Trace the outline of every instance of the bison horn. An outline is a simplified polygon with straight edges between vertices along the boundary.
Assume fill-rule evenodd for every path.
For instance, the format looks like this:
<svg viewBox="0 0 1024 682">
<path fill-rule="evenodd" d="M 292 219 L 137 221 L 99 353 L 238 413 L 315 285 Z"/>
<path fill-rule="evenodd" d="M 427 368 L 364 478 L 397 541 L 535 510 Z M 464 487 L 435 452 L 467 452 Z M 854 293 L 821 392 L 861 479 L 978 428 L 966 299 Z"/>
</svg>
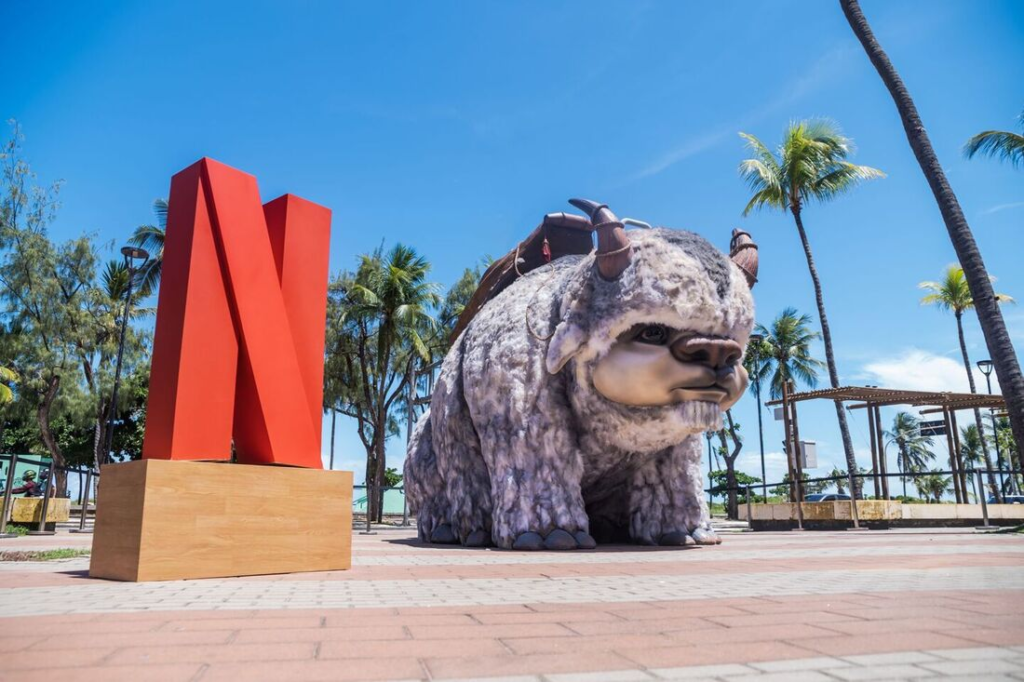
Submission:
<svg viewBox="0 0 1024 682">
<path fill-rule="evenodd" d="M 598 271 L 603 279 L 611 281 L 618 279 L 631 262 L 632 246 L 622 223 L 606 205 L 583 199 L 571 199 L 569 203 L 587 213 L 597 233 L 597 244 L 596 255 Z"/>
<path fill-rule="evenodd" d="M 759 262 L 758 248 L 748 232 L 738 229 L 733 230 L 730 246 L 730 258 L 744 273 L 749 287 L 752 288 L 757 281 Z"/>
</svg>

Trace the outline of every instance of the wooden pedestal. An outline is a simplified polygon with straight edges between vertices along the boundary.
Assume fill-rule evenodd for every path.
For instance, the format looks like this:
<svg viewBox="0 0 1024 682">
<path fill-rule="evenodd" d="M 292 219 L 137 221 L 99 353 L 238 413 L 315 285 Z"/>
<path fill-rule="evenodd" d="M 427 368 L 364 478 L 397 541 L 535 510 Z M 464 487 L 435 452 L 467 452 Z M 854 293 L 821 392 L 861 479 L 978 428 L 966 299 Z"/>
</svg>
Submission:
<svg viewBox="0 0 1024 682">
<path fill-rule="evenodd" d="M 98 487 L 97 511 L 89 576 L 130 581 L 188 579 L 347 569 L 351 567 L 352 502 L 352 473 L 298 468 L 183 461 L 145 460 L 103 466 Z"/>
</svg>

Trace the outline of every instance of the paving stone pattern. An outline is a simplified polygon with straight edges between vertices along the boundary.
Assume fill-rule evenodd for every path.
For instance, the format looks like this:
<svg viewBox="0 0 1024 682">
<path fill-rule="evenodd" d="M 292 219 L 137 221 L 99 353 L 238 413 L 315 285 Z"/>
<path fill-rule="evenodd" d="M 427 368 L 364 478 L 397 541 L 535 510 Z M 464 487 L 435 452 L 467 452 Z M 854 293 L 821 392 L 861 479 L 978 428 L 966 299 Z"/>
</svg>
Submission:
<svg viewBox="0 0 1024 682">
<path fill-rule="evenodd" d="M 236 579 L 130 584 L 88 579 L 84 561 L 0 564 L 0 681 L 178 680 L 189 682 L 284 680 L 468 680 L 553 682 L 659 680 L 799 680 L 964 679 L 1024 680 L 1024 536 L 957 532 L 769 533 L 729 535 L 721 547 L 677 551 L 609 546 L 593 552 L 528 554 L 420 546 L 410 528 L 354 537 L 355 565 L 352 571 Z M 54 536 L 48 546 L 83 546 L 87 536 Z M 39 538 L 0 539 L 0 550 L 24 548 Z"/>
</svg>

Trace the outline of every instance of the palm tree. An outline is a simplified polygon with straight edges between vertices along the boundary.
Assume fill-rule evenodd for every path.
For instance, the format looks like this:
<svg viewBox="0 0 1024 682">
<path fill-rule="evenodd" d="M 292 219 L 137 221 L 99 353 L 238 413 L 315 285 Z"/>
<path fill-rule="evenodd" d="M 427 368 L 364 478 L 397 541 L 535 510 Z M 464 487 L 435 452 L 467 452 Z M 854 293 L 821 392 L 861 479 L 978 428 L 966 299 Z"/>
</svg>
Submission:
<svg viewBox="0 0 1024 682">
<path fill-rule="evenodd" d="M 994 429 L 989 428 L 989 433 L 992 433 L 997 446 L 1005 455 L 1005 461 L 1011 473 L 1008 478 L 1010 494 L 1019 494 L 1020 486 L 1017 479 L 1018 473 L 1021 469 L 1020 453 L 1014 440 L 1009 420 L 1005 417 L 995 418 Z"/>
<path fill-rule="evenodd" d="M 144 225 L 137 227 L 128 242 L 145 250 L 150 254 L 149 258 L 138 271 L 136 284 L 139 288 L 140 298 L 146 298 L 158 288 L 162 270 L 162 262 L 167 220 L 168 205 L 166 199 L 158 199 L 154 201 L 153 207 L 157 220 L 157 225 Z"/>
<path fill-rule="evenodd" d="M 838 494 L 845 494 L 846 491 L 845 486 L 847 476 L 847 472 L 838 468 L 838 467 L 833 466 L 833 470 L 830 472 L 829 477 L 833 478 L 835 487 Z"/>
<path fill-rule="evenodd" d="M 875 37 L 856 0 L 840 0 L 840 4 L 851 27 L 890 93 L 902 120 L 908 140 L 936 200 L 958 259 L 964 270 L 991 358 L 1006 400 L 1014 436 L 1018 443 L 1024 443 L 1024 377 L 980 252 L 954 193 L 949 185 L 912 99 L 897 71 Z"/>
<path fill-rule="evenodd" d="M 968 425 L 961 428 L 960 433 L 960 452 L 966 468 L 969 470 L 979 468 L 982 464 L 986 464 L 982 438 L 979 431 L 975 425 Z"/>
<path fill-rule="evenodd" d="M 765 364 L 769 352 L 764 343 L 764 338 L 760 335 L 752 334 L 748 342 L 743 361 L 744 367 L 751 379 L 749 389 L 754 394 L 757 406 L 758 416 L 758 432 L 762 487 L 762 494 L 766 500 L 768 495 L 765 456 L 763 421 L 763 411 L 765 407 L 762 402 L 761 389 L 762 380 L 766 375 Z"/>
<path fill-rule="evenodd" d="M 758 323 L 756 333 L 763 336 L 759 355 L 760 361 L 759 366 L 752 366 L 757 378 L 762 381 L 770 376 L 769 386 L 770 396 L 774 399 L 779 399 L 782 395 L 784 385 L 788 383 L 792 385 L 801 382 L 810 387 L 817 386 L 819 372 L 826 364 L 810 355 L 810 344 L 821 338 L 821 334 L 810 329 L 811 319 L 809 315 L 799 315 L 795 308 L 789 307 L 782 311 L 771 324 L 770 329 Z"/>
<path fill-rule="evenodd" d="M 969 159 L 978 153 L 991 157 L 997 157 L 1009 161 L 1014 168 L 1024 163 L 1024 135 L 1006 131 L 997 131 L 989 130 L 978 134 L 969 139 L 964 148 L 964 155 Z M 1018 119 L 1021 126 L 1024 131 L 1024 110 Z"/>
<path fill-rule="evenodd" d="M 965 341 L 962 319 L 964 312 L 974 308 L 974 300 L 967 282 L 963 268 L 956 265 L 949 265 L 942 281 L 927 281 L 919 284 L 920 288 L 931 292 L 921 299 L 921 305 L 934 305 L 943 310 L 953 310 L 956 319 L 961 352 L 971 394 L 977 393 L 972 368 Z M 1000 497 L 991 459 L 984 437 L 981 435 L 981 446 L 986 462 L 986 467 L 989 471 L 989 485 L 998 500 Z M 980 435 L 983 430 L 980 410 L 976 407 L 974 411 L 976 427 Z M 1012 298 L 1004 294 L 994 294 L 997 303 L 1013 302 Z"/>
<path fill-rule="evenodd" d="M 759 347 L 758 364 L 748 363 L 748 372 L 753 369 L 752 380 L 759 385 L 769 378 L 769 395 L 777 400 L 787 391 L 792 390 L 798 381 L 812 387 L 817 384 L 818 374 L 825 364 L 810 355 L 810 345 L 820 338 L 820 334 L 810 329 L 811 319 L 808 315 L 800 315 L 791 307 L 784 310 L 772 323 L 770 329 L 758 324 L 755 331 L 764 338 Z M 787 463 L 792 473 L 794 465 L 790 457 Z M 794 488 L 790 493 L 796 496 L 798 491 Z"/>
<path fill-rule="evenodd" d="M 852 189 L 865 180 L 884 177 L 882 172 L 870 167 L 856 165 L 846 160 L 852 150 L 851 140 L 843 135 L 834 121 L 819 120 L 790 123 L 776 154 L 752 134 L 740 133 L 754 157 L 740 163 L 740 174 L 754 193 L 744 210 L 744 216 L 756 209 L 767 208 L 790 212 L 793 216 L 803 248 L 814 289 L 831 387 L 840 387 L 834 355 L 831 332 L 825 308 L 820 280 L 802 218 L 802 212 L 806 202 L 824 203 Z M 841 403 L 836 402 L 835 407 L 848 467 L 856 470 L 856 460 L 845 412 Z"/>
<path fill-rule="evenodd" d="M 916 478 L 915 483 L 920 493 L 927 498 L 930 496 L 935 503 L 940 503 L 943 497 L 949 490 L 951 479 L 937 472 L 930 472 Z"/>
<path fill-rule="evenodd" d="M 922 435 L 920 429 L 920 420 L 912 414 L 905 412 L 899 412 L 895 417 L 891 429 L 884 432 L 887 443 L 896 445 L 898 450 L 897 457 L 897 465 L 902 474 L 903 496 L 907 498 L 906 481 L 906 474 L 924 469 L 929 461 L 935 460 L 935 455 L 929 448 L 933 443 L 933 439 L 929 436 Z"/>
<path fill-rule="evenodd" d="M 360 401 L 367 420 L 373 424 L 373 442 L 368 444 L 367 482 L 371 489 L 380 490 L 386 475 L 385 443 L 389 432 L 391 409 L 403 384 L 395 385 L 396 376 L 405 378 L 412 356 L 429 359 L 430 351 L 422 336 L 423 331 L 436 325 L 428 312 L 440 302 L 436 284 L 425 280 L 432 266 L 412 248 L 399 244 L 385 254 L 380 250 L 363 256 L 355 276 L 348 286 L 345 316 L 356 322 L 364 332 L 369 331 L 373 348 L 361 346 L 358 361 L 366 369 L 360 373 L 366 386 L 361 387 L 365 398 Z"/>
</svg>

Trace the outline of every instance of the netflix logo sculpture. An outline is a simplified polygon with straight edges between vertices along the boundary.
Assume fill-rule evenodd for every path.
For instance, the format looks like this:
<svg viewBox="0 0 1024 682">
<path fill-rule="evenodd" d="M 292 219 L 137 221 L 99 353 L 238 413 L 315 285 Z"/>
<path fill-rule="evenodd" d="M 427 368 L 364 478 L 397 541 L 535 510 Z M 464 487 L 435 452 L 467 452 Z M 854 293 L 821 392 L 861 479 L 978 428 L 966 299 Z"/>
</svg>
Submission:
<svg viewBox="0 0 1024 682">
<path fill-rule="evenodd" d="M 104 465 L 100 476 L 90 576 L 129 581 L 170 580 L 349 569 L 351 563 L 352 472 L 322 470 L 320 444 L 329 247 L 331 215 L 328 209 L 288 194 L 262 205 L 254 176 L 204 158 L 172 177 L 160 286 L 142 460 Z"/>
<path fill-rule="evenodd" d="M 320 446 L 330 210 L 289 194 L 261 205 L 255 177 L 206 158 L 173 176 L 171 190 L 157 316 L 143 457 L 147 459 L 193 460 L 230 460 L 233 439 L 238 463 L 322 468 Z"/>
</svg>

